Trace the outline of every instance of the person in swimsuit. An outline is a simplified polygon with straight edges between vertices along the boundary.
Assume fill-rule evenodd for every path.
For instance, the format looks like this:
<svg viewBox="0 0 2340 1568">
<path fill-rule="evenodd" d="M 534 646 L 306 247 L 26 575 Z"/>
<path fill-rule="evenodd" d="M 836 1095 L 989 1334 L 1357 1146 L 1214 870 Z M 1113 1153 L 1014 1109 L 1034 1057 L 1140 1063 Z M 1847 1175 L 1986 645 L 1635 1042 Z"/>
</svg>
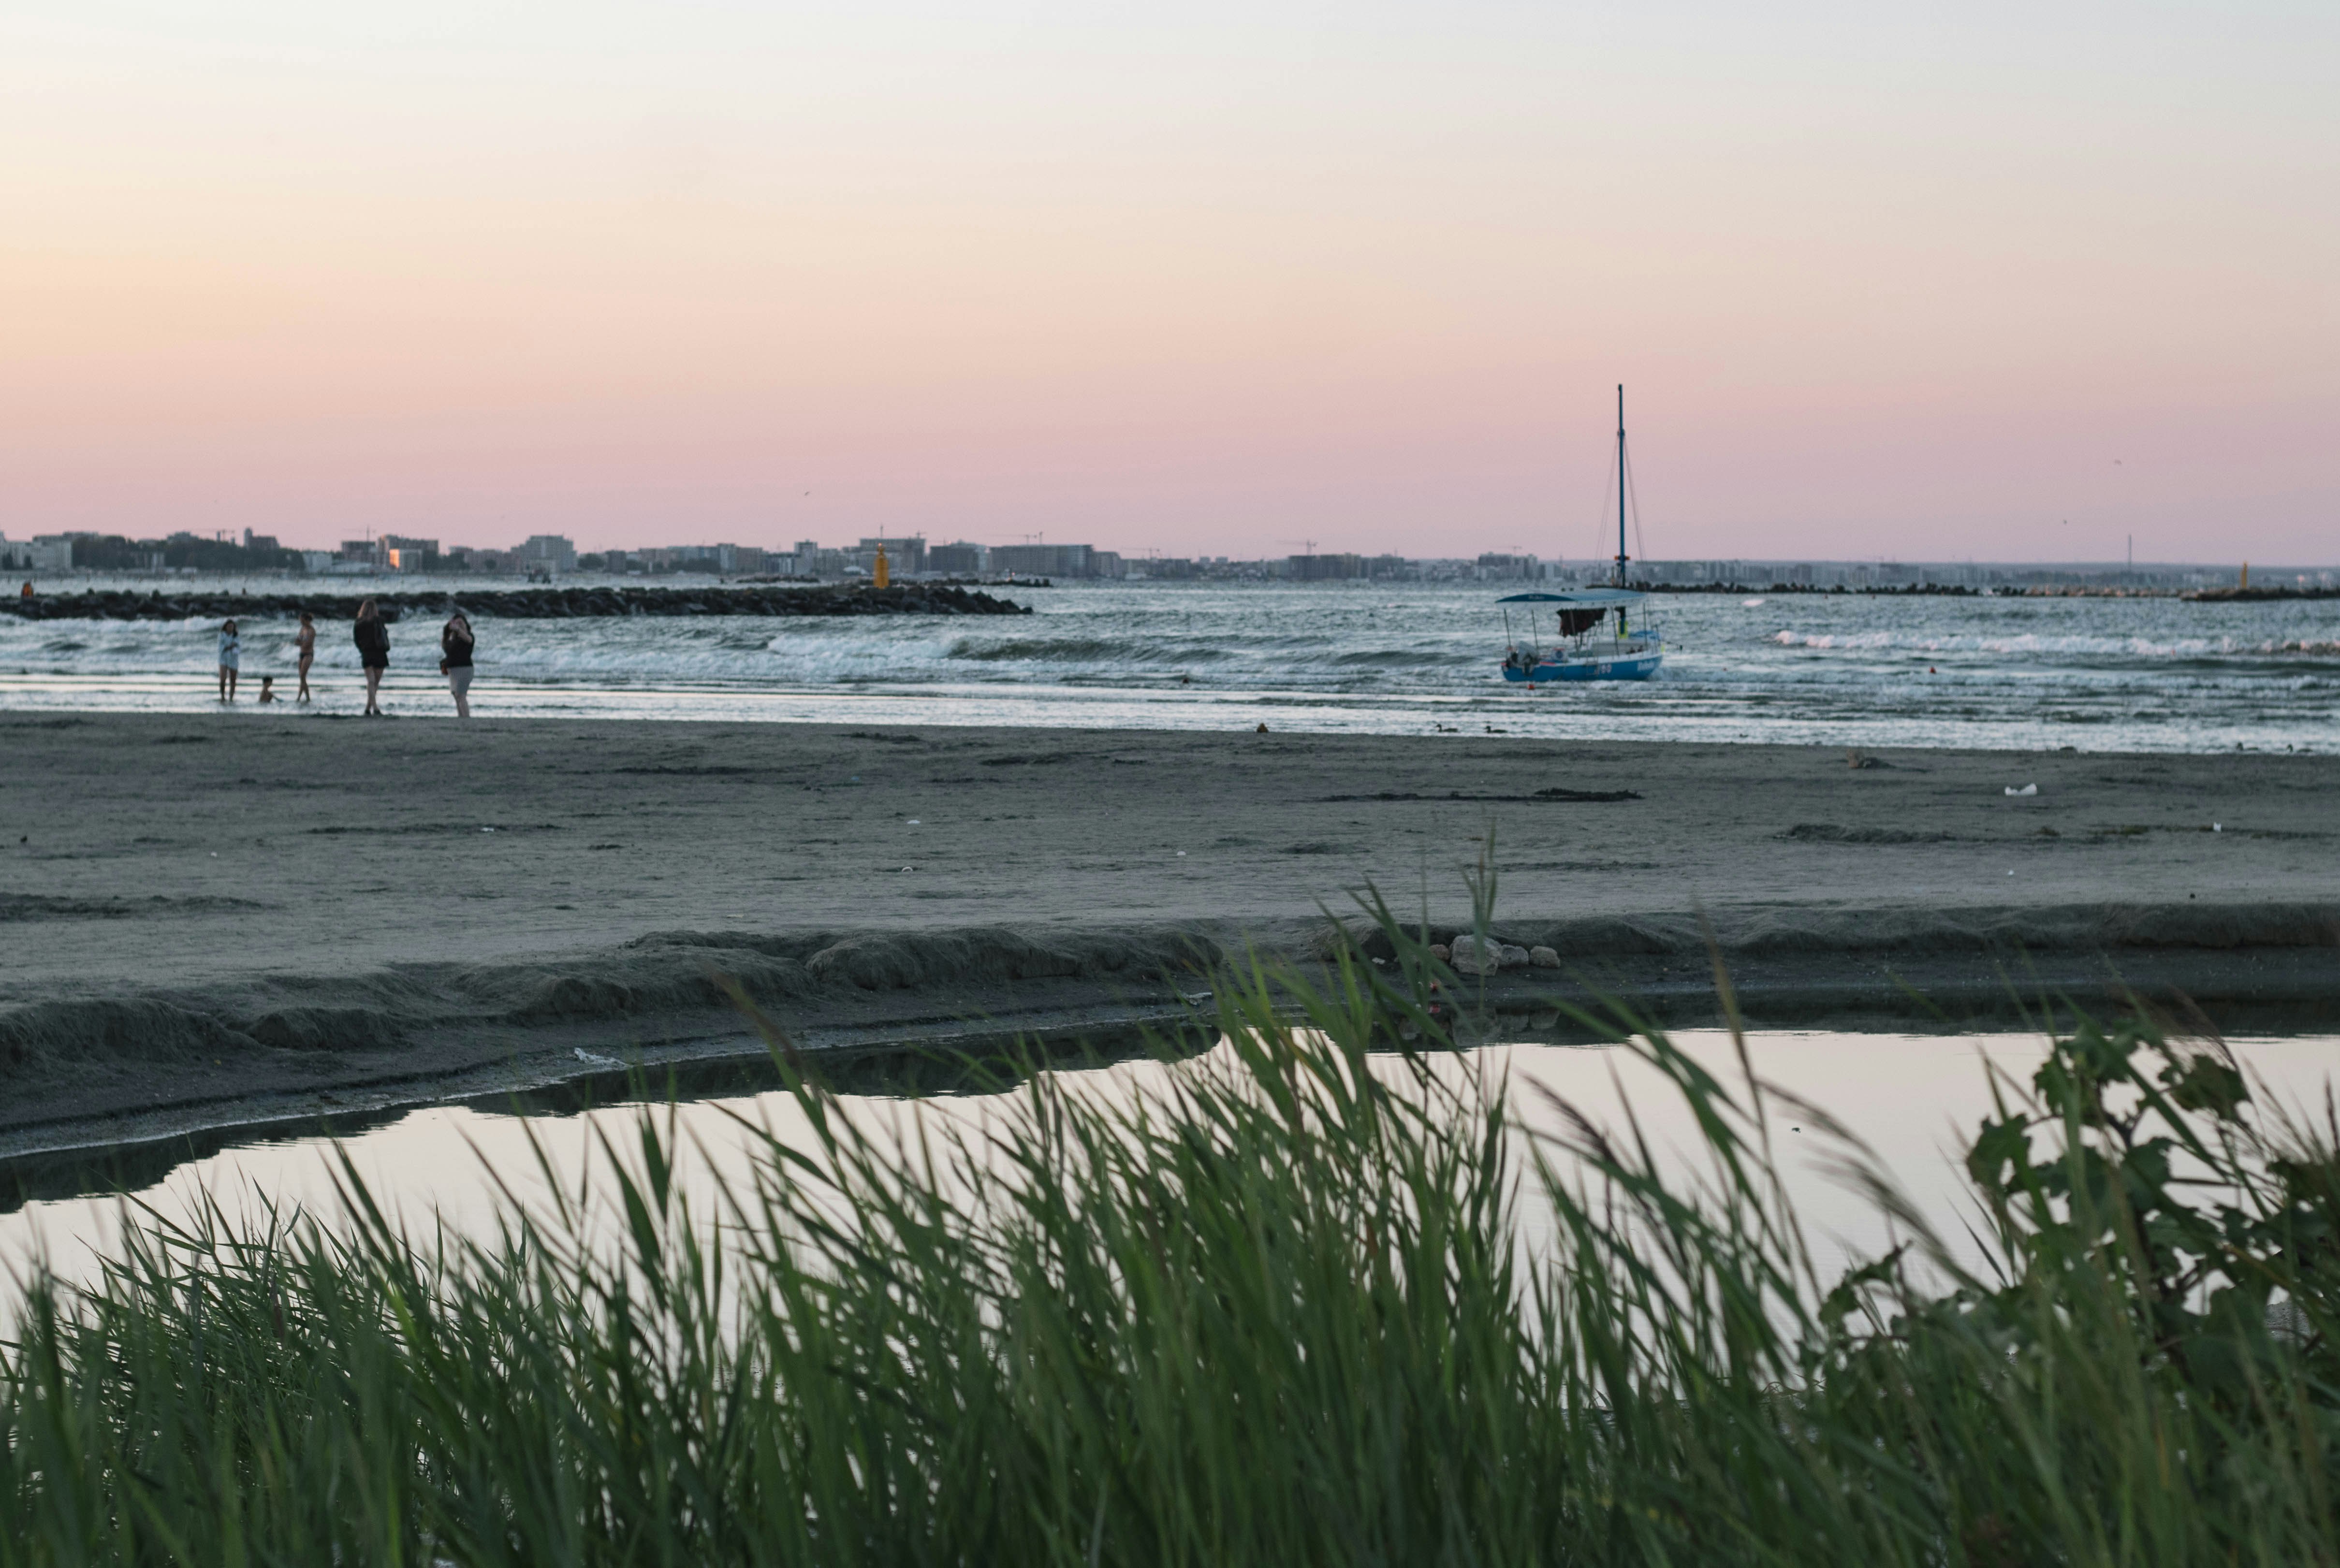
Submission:
<svg viewBox="0 0 2340 1568">
<path fill-rule="evenodd" d="M 442 629 L 441 641 L 442 651 L 441 672 L 447 676 L 460 718 L 469 718 L 468 691 L 472 677 L 475 638 L 468 621 L 460 609 L 455 609 Z"/>
<path fill-rule="evenodd" d="M 230 619 L 223 623 L 218 635 L 218 669 L 219 700 L 225 702 L 233 700 L 240 666 L 240 638 L 236 621 Z"/>
<path fill-rule="evenodd" d="M 308 676 L 314 656 L 316 633 L 311 613 L 304 610 L 301 613 L 299 627 L 294 639 L 298 656 L 298 674 L 299 685 L 295 702 L 309 702 L 311 698 Z"/>
<path fill-rule="evenodd" d="M 373 599 L 368 598 L 361 605 L 353 628 L 353 637 L 360 653 L 366 681 L 366 705 L 363 712 L 366 716 L 382 716 L 378 702 L 379 689 L 389 662 L 390 642 L 387 628 Z"/>
</svg>

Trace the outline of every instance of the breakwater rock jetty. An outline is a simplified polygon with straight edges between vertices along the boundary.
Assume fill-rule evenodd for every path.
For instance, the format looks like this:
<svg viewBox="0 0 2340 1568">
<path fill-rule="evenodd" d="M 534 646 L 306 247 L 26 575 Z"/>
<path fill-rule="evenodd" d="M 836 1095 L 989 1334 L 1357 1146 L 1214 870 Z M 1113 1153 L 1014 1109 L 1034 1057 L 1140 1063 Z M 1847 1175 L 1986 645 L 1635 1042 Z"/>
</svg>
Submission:
<svg viewBox="0 0 2340 1568">
<path fill-rule="evenodd" d="M 2340 599 L 2340 587 L 2278 585 L 2266 587 L 2225 587 L 2188 590 L 2178 595 L 2182 600 L 2197 603 L 2222 603 Z"/>
<path fill-rule="evenodd" d="M 353 620 L 360 604 L 371 597 L 390 621 L 404 611 L 433 616 L 458 603 L 470 615 L 516 620 L 617 616 L 989 616 L 1030 614 L 1030 607 L 959 586 L 912 584 L 887 587 L 749 586 L 715 587 L 548 587 L 505 590 L 383 590 L 355 594 L 282 592 L 93 591 L 0 600 L 0 608 L 25 619 L 165 620 L 292 617 L 304 610 L 322 620 Z"/>
</svg>

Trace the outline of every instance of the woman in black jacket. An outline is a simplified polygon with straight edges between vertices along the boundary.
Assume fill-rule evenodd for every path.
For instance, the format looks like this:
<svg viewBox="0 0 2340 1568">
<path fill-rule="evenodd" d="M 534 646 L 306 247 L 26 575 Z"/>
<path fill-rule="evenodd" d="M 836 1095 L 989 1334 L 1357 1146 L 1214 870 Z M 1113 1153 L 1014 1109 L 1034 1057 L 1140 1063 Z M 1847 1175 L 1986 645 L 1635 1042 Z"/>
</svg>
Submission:
<svg viewBox="0 0 2340 1568">
<path fill-rule="evenodd" d="M 448 678 L 460 718 L 469 718 L 468 690 L 472 677 L 475 638 L 467 618 L 458 608 L 452 614 L 442 629 L 441 639 L 442 656 L 441 670 Z"/>
<path fill-rule="evenodd" d="M 366 705 L 363 712 L 368 716 L 382 716 L 378 702 L 379 689 L 389 662 L 390 642 L 386 626 L 373 600 L 368 597 L 360 606 L 353 629 L 353 636 L 360 653 L 366 681 Z"/>
</svg>

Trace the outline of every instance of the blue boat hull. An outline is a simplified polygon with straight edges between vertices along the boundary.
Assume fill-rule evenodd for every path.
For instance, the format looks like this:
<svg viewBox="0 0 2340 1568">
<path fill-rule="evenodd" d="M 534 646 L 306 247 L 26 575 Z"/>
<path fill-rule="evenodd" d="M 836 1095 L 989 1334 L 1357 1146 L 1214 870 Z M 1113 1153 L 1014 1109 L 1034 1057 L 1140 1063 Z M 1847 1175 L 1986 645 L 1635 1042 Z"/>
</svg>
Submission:
<svg viewBox="0 0 2340 1568">
<path fill-rule="evenodd" d="M 1570 682 L 1647 679 L 1658 673 L 1664 655 L 1656 651 L 1606 659 L 1591 658 L 1572 659 L 1563 664 L 1541 664 L 1529 670 L 1507 666 L 1502 671 L 1504 680 L 1516 684 L 1540 685 Z"/>
</svg>

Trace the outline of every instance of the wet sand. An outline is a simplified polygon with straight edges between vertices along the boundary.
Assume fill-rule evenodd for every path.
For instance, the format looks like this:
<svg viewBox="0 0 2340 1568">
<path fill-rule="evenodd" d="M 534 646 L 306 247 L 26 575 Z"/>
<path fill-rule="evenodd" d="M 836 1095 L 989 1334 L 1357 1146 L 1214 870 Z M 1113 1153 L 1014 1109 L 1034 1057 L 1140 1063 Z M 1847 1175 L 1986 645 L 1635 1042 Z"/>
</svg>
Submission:
<svg viewBox="0 0 2340 1568">
<path fill-rule="evenodd" d="M 1659 1001 L 1708 991 L 1703 910 L 1752 1006 L 1783 1018 L 1891 1008 L 1901 979 L 1944 998 L 2008 994 L 2008 977 L 2100 991 L 2113 977 L 2205 1001 L 2340 1017 L 2340 758 L 1889 752 L 1856 769 L 1840 749 L 1530 742 L 1485 734 L 1383 737 L 560 722 L 332 718 L 243 707 L 204 717 L 0 715 L 0 1151 L 49 1129 L 287 1095 L 422 1094 L 486 1070 L 612 1059 L 739 1032 L 714 976 L 734 979 L 813 1044 L 936 1031 L 956 1018 L 1059 1019 L 1173 1007 L 1189 960 L 1254 942 L 1294 954 L 1321 950 L 1324 919 L 1370 883 L 1438 934 L 1470 920 L 1464 876 L 1493 833 L 1498 932 L 1555 947 L 1569 968 L 1505 982 L 1512 989 L 1601 985 Z"/>
</svg>

